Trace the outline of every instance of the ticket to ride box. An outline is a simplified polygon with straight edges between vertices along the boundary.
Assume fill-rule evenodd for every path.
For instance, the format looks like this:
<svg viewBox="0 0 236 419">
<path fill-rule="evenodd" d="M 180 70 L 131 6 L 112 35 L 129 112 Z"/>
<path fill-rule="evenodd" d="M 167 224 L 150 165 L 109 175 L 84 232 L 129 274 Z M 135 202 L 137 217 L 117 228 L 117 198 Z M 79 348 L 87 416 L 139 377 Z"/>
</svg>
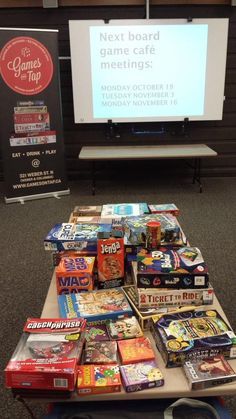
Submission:
<svg viewBox="0 0 236 419">
<path fill-rule="evenodd" d="M 63 257 L 58 265 L 55 270 L 56 274 L 56 278 L 57 294 L 59 295 L 63 294 L 76 293 L 82 291 L 89 291 L 93 290 L 94 284 L 93 271 L 94 269 L 95 257 L 72 256 L 70 257 Z"/>
</svg>

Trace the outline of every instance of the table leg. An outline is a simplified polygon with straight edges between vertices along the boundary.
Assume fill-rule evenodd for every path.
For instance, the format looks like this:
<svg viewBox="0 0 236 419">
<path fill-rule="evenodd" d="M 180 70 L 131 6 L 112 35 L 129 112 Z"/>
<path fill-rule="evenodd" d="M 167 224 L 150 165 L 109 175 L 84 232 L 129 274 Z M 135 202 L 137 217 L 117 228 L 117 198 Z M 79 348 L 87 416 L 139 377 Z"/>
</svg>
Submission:
<svg viewBox="0 0 236 419">
<path fill-rule="evenodd" d="M 96 172 L 95 161 L 92 161 L 92 195 L 95 195 L 95 186 L 96 188 L 95 178 Z"/>
<path fill-rule="evenodd" d="M 201 176 L 201 158 L 195 158 L 194 161 L 194 168 L 193 179 L 193 183 L 194 185 L 195 181 L 199 184 L 199 192 L 202 193 L 202 189 Z"/>
</svg>

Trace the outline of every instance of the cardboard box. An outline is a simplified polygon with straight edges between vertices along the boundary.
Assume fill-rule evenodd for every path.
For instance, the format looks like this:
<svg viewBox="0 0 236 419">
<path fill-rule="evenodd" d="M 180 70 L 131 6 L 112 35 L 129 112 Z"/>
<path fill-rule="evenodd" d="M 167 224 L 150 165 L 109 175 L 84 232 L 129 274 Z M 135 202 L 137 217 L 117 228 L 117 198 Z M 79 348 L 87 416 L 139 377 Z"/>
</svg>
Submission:
<svg viewBox="0 0 236 419">
<path fill-rule="evenodd" d="M 116 363 L 115 365 L 82 365 L 78 367 L 77 392 L 79 396 L 85 396 L 95 394 L 99 394 L 119 392 L 121 391 L 121 381 L 120 376 L 119 367 Z"/>
<path fill-rule="evenodd" d="M 73 391 L 75 387 L 77 372 L 77 365 L 81 356 L 84 340 L 84 333 L 86 322 L 84 319 L 75 318 L 70 320 L 66 319 L 34 319 L 29 318 L 26 323 L 23 330 L 24 331 L 14 352 L 5 370 L 6 387 L 15 389 L 36 390 L 44 390 Z"/>
<path fill-rule="evenodd" d="M 92 291 L 94 286 L 93 269 L 94 267 L 95 257 L 73 256 L 68 257 L 63 257 L 58 265 L 55 270 L 56 276 L 57 295 L 75 293 L 82 291 Z"/>
</svg>

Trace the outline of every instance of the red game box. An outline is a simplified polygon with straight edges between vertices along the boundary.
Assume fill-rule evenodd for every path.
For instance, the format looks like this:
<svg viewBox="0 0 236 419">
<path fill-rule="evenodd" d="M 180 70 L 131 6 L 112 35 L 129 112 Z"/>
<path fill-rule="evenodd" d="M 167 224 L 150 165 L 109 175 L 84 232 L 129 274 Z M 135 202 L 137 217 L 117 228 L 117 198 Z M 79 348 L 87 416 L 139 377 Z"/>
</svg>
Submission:
<svg viewBox="0 0 236 419">
<path fill-rule="evenodd" d="M 73 391 L 75 387 L 77 368 L 77 364 L 81 356 L 84 340 L 84 331 L 87 321 L 81 318 L 70 319 L 41 319 L 29 318 L 26 323 L 23 330 L 24 332 L 5 370 L 6 387 L 17 389 L 27 389 Z"/>
</svg>

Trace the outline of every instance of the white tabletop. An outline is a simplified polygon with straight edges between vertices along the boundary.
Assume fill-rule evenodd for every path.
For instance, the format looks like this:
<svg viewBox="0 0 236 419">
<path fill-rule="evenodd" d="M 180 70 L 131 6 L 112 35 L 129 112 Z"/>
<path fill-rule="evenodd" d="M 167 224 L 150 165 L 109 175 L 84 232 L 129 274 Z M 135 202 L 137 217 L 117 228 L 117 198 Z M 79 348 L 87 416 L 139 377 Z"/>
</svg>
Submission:
<svg viewBox="0 0 236 419">
<path fill-rule="evenodd" d="M 180 158 L 189 158 L 212 157 L 217 155 L 217 152 L 212 149 L 208 146 L 204 144 L 187 144 L 185 145 L 164 145 L 128 146 L 88 146 L 82 147 L 79 155 L 79 159 L 88 160 L 102 160 L 137 159 L 157 159 Z"/>
</svg>

